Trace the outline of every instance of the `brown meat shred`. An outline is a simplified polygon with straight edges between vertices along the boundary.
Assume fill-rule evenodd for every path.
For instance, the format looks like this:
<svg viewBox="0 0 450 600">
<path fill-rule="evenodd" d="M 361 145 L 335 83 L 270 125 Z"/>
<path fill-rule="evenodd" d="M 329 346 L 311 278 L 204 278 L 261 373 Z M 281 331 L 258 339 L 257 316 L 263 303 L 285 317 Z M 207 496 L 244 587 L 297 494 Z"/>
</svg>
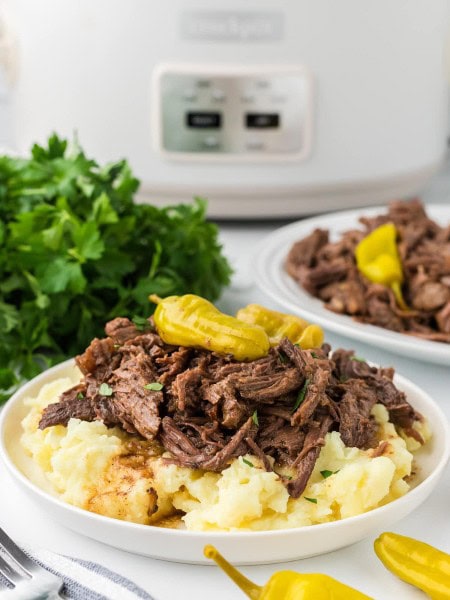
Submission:
<svg viewBox="0 0 450 600">
<path fill-rule="evenodd" d="M 262 359 L 246 362 L 200 349 L 166 345 L 156 333 L 138 331 L 128 319 L 120 318 L 107 324 L 106 331 L 111 335 L 102 340 L 95 339 L 76 361 L 84 375 L 82 381 L 62 394 L 58 402 L 49 405 L 44 411 L 39 425 L 41 429 L 58 424 L 67 425 L 71 417 L 88 421 L 101 420 L 109 427 L 117 425 L 138 439 L 151 441 L 165 450 L 164 460 L 186 467 L 218 472 L 227 467 L 233 458 L 250 453 L 258 458 L 263 468 L 277 471 L 278 466 L 289 468 L 294 475 L 291 479 L 280 476 L 292 497 L 302 495 L 328 431 L 337 430 L 346 444 L 360 448 L 375 448 L 376 424 L 370 412 L 376 401 L 385 404 L 392 421 L 417 438 L 414 422 L 421 419 L 392 382 L 393 370 L 378 369 L 356 359 L 352 351 L 338 350 L 331 354 L 329 345 L 312 350 L 303 350 L 285 338 Z"/>
<path fill-rule="evenodd" d="M 329 241 L 329 231 L 316 229 L 313 233 L 293 245 L 287 257 L 285 265 L 286 271 L 308 292 L 323 301 L 326 308 L 337 313 L 351 315 L 358 321 L 429 340 L 450 343 L 450 226 L 441 227 L 428 217 L 424 207 L 418 199 L 408 201 L 397 201 L 390 203 L 387 213 L 371 217 L 363 217 L 359 220 L 365 229 L 358 231 L 352 230 L 344 232 L 337 241 Z M 409 310 L 402 310 L 397 306 L 393 293 L 389 288 L 369 281 L 357 269 L 354 254 L 357 243 L 377 227 L 388 222 L 394 223 L 398 233 L 397 245 L 402 264 L 404 279 L 402 287 L 403 295 Z"/>
</svg>

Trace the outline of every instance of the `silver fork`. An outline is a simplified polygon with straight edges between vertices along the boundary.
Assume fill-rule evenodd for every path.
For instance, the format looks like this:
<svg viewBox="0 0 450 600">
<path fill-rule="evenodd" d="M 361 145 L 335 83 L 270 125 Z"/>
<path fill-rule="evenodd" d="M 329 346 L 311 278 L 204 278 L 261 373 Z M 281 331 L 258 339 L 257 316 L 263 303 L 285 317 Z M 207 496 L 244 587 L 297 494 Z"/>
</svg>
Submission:
<svg viewBox="0 0 450 600">
<path fill-rule="evenodd" d="M 5 590 L 0 593 L 1 600 L 5 599 L 16 600 L 45 600 L 62 598 L 59 593 L 63 585 L 62 580 L 34 562 L 22 551 L 4 531 L 0 527 L 0 548 L 12 559 L 10 563 L 0 555 L 0 572 L 15 588 Z"/>
</svg>

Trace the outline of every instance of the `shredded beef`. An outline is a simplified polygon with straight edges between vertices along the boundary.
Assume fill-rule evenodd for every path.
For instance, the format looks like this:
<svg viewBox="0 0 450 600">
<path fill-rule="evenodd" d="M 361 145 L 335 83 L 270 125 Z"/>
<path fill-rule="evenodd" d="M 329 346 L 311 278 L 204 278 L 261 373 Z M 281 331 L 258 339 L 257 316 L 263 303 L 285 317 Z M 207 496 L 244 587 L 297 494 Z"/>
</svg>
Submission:
<svg viewBox="0 0 450 600">
<path fill-rule="evenodd" d="M 339 240 L 331 242 L 327 231 L 318 230 L 293 245 L 287 257 L 285 269 L 307 292 L 324 301 L 325 307 L 334 312 L 353 316 L 358 321 L 375 325 L 391 330 L 430 340 L 450 343 L 450 323 L 448 306 L 450 302 L 450 226 L 441 227 L 427 216 L 424 206 L 417 200 L 391 202 L 387 213 L 373 217 L 363 217 L 359 220 L 365 228 L 361 231 L 352 230 L 343 233 Z M 397 245 L 402 264 L 404 279 L 401 291 L 410 310 L 402 310 L 397 306 L 394 295 L 389 288 L 369 281 L 357 269 L 354 254 L 357 243 L 377 227 L 388 222 L 394 223 L 398 233 Z"/>
<path fill-rule="evenodd" d="M 166 345 L 155 332 L 139 332 L 127 318 L 113 320 L 105 329 L 112 337 L 94 341 L 77 360 L 84 376 L 81 382 L 61 395 L 59 402 L 49 405 L 44 411 L 39 425 L 41 429 L 57 424 L 66 425 L 72 417 L 88 421 L 101 420 L 109 427 L 117 426 L 143 440 L 158 444 L 165 450 L 164 460 L 187 467 L 219 472 L 228 466 L 231 459 L 250 453 L 259 459 L 262 468 L 276 471 L 278 466 L 290 468 L 294 477 L 281 477 L 292 497 L 298 497 L 304 490 L 328 431 L 338 430 L 346 445 L 367 448 L 375 447 L 376 424 L 371 415 L 372 406 L 378 401 L 385 405 L 395 423 L 417 438 L 414 422 L 421 419 L 392 382 L 393 372 L 389 369 L 378 369 L 358 360 L 351 351 L 338 350 L 331 355 L 328 344 L 313 351 L 303 350 L 285 338 L 262 359 L 247 362 L 237 361 L 231 355 L 223 356 L 205 350 Z"/>
</svg>

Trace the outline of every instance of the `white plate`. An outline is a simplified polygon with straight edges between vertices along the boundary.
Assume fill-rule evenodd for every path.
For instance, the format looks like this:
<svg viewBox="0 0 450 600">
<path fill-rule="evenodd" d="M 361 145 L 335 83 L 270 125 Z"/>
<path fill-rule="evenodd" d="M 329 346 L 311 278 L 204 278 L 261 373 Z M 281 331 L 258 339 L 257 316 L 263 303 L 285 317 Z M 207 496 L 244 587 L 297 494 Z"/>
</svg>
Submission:
<svg viewBox="0 0 450 600">
<path fill-rule="evenodd" d="M 375 208 L 346 211 L 329 214 L 296 222 L 276 230 L 262 241 L 257 253 L 255 265 L 255 282 L 264 292 L 287 310 L 336 333 L 410 357 L 438 364 L 450 365 L 450 344 L 425 340 L 405 334 L 390 331 L 384 328 L 358 322 L 349 316 L 336 314 L 326 309 L 321 300 L 309 295 L 284 269 L 284 264 L 291 246 L 297 241 L 308 235 L 316 228 L 329 229 L 331 241 L 337 241 L 346 230 L 362 227 L 357 218 L 361 216 L 371 216 L 387 212 L 385 206 Z M 430 217 L 442 225 L 447 225 L 450 221 L 450 206 L 427 205 L 426 210 Z"/>
<path fill-rule="evenodd" d="M 63 502 L 45 489 L 45 483 L 35 484 L 26 476 L 31 462 L 20 445 L 21 428 L 20 424 L 28 409 L 23 404 L 24 397 L 36 395 L 41 386 L 56 378 L 72 376 L 74 371 L 74 362 L 69 360 L 48 370 L 29 382 L 10 399 L 0 415 L 0 453 L 12 477 L 31 498 L 61 524 L 77 532 L 120 549 L 165 560 L 190 563 L 212 564 L 203 557 L 204 544 L 213 544 L 230 560 L 236 564 L 259 564 L 279 562 L 304 558 L 332 551 L 359 541 L 367 536 L 388 528 L 396 521 L 407 515 L 424 501 L 436 486 L 450 454 L 449 432 L 446 417 L 426 393 L 403 377 L 397 376 L 395 381 L 397 386 L 405 392 L 412 405 L 429 419 L 434 438 L 416 454 L 417 474 L 413 482 L 414 488 L 404 496 L 384 506 L 361 515 L 334 522 L 295 529 L 260 532 L 231 532 L 209 533 L 167 529 L 130 523 L 94 514 Z M 2 493 L 8 493 L 3 486 Z"/>
</svg>

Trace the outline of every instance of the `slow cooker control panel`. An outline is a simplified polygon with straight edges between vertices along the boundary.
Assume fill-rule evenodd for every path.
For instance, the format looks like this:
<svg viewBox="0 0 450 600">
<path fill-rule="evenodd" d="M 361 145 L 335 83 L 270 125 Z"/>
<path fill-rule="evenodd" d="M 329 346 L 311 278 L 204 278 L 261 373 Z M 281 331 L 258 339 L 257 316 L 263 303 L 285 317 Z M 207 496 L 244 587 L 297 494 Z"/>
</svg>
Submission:
<svg viewBox="0 0 450 600">
<path fill-rule="evenodd" d="M 291 157 L 297 159 L 305 158 L 309 153 L 311 144 L 312 110 L 312 82 L 309 73 L 302 67 L 269 69 L 234 67 L 203 67 L 188 65 L 159 67 L 153 80 L 153 123 L 157 138 L 157 150 L 172 158 L 203 158 L 210 157 L 216 160 L 247 157 L 253 160 Z"/>
</svg>

